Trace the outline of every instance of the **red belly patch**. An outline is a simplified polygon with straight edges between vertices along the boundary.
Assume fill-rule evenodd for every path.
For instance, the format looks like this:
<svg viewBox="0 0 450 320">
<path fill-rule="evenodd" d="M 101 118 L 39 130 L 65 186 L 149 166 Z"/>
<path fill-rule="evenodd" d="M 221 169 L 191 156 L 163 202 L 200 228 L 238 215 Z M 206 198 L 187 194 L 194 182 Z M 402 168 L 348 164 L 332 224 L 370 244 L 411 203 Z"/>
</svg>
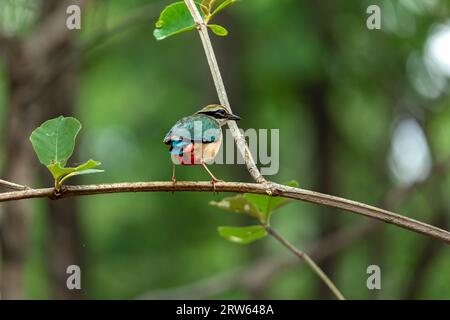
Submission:
<svg viewBox="0 0 450 320">
<path fill-rule="evenodd" d="M 194 142 L 183 148 L 183 154 L 181 155 L 177 155 L 173 156 L 175 157 L 177 161 L 176 163 L 182 165 L 198 165 L 202 163 L 202 144 L 198 143 L 194 145 Z"/>
</svg>

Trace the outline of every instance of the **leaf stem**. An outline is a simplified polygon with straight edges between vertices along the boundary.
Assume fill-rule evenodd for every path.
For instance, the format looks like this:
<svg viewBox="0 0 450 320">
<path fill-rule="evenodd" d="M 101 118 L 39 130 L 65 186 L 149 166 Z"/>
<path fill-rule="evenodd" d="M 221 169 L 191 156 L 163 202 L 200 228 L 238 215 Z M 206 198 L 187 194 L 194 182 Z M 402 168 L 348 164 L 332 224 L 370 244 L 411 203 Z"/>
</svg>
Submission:
<svg viewBox="0 0 450 320">
<path fill-rule="evenodd" d="M 60 179 L 55 179 L 54 182 L 54 188 L 56 193 L 60 193 L 61 189 L 61 183 Z"/>
<path fill-rule="evenodd" d="M 313 271 L 328 287 L 339 300 L 346 300 L 342 294 L 336 286 L 332 281 L 314 261 L 304 252 L 298 249 L 289 242 L 275 230 L 275 229 L 268 225 L 263 225 L 267 232 L 277 240 L 284 246 L 294 254 L 298 257 L 306 262 L 306 263 Z"/>
</svg>

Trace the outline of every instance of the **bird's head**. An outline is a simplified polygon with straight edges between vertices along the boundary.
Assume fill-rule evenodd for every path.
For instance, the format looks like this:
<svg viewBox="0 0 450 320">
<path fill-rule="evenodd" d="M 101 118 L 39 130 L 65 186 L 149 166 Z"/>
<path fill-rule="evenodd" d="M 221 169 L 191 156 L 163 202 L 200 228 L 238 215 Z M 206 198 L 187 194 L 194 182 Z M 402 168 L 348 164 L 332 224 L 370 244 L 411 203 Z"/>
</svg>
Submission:
<svg viewBox="0 0 450 320">
<path fill-rule="evenodd" d="M 197 114 L 204 114 L 211 117 L 215 118 L 221 125 L 225 124 L 227 121 L 232 120 L 236 121 L 240 120 L 240 117 L 229 112 L 224 106 L 216 104 L 212 104 L 206 106 L 197 112 Z"/>
</svg>

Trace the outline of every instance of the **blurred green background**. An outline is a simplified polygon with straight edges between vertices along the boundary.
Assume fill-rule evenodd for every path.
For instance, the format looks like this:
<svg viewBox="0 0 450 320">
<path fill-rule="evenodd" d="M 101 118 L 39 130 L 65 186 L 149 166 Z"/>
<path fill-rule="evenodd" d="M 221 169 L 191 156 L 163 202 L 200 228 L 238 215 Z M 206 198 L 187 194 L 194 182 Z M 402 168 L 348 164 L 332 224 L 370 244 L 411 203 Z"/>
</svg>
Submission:
<svg viewBox="0 0 450 320">
<path fill-rule="evenodd" d="M 395 201 L 401 202 L 393 211 L 449 229 L 449 177 L 443 169 L 437 175 L 434 168 L 450 158 L 450 3 L 445 0 L 363 1 L 243 0 L 224 11 L 215 19 L 231 32 L 228 37 L 211 36 L 234 112 L 242 117 L 239 127 L 280 129 L 280 161 L 278 174 L 266 178 L 278 182 L 296 179 L 302 187 L 384 207 Z M 247 246 L 234 245 L 219 237 L 216 226 L 250 224 L 248 219 L 209 207 L 209 201 L 221 199 L 226 194 L 186 193 L 143 193 L 104 195 L 78 198 L 79 246 L 82 253 L 82 294 L 84 298 L 105 299 L 148 297 L 177 297 L 182 287 L 181 297 L 253 299 L 258 298 L 291 299 L 331 298 L 328 291 L 313 273 L 304 266 L 288 266 L 266 278 L 250 271 L 254 262 L 285 259 L 290 254 L 270 237 Z M 80 53 L 74 115 L 84 124 L 78 142 L 79 160 L 93 158 L 102 161 L 105 173 L 81 178 L 78 183 L 167 180 L 171 177 L 170 155 L 161 140 L 176 120 L 218 100 L 197 32 L 188 32 L 158 42 L 151 33 L 160 12 L 169 1 L 135 0 L 90 0 L 82 10 L 82 30 L 74 32 L 77 44 L 82 44 L 136 15 L 144 16 L 84 48 Z M 319 262 L 348 299 L 450 299 L 450 250 L 446 245 L 396 227 L 377 223 L 376 230 L 360 237 Z M 308 249 L 336 231 L 342 234 L 368 219 L 345 212 L 296 201 L 279 210 L 273 219 L 273 226 L 299 248 Z M 25 298 L 42 299 L 55 297 L 49 275 L 50 237 L 46 200 L 31 200 L 28 214 L 26 264 L 23 287 Z M 41 1 L 6 0 L 0 4 L 0 29 L 14 37 L 25 38 L 32 33 Z M 191 285 L 227 272 L 238 272 L 236 268 L 248 269 L 257 280 L 242 281 L 221 291 L 220 283 L 194 293 Z M 228 181 L 250 181 L 244 165 L 214 165 L 210 167 L 218 177 Z M 2 127 L 6 127 L 10 83 L 7 76 L 7 60 L 0 62 L 0 106 Z M 382 289 L 370 291 L 366 288 L 367 266 L 380 265 L 382 274 Z M 381 31 L 366 28 L 367 7 L 376 3 L 381 9 Z M 198 167 L 178 168 L 178 180 L 207 180 L 206 174 Z M 37 176 L 31 184 L 36 187 L 48 184 Z M 20 142 L 31 149 L 31 144 L 25 140 Z M 4 135 L 3 144 L 12 137 Z M 35 157 L 35 172 L 39 164 Z"/>
</svg>

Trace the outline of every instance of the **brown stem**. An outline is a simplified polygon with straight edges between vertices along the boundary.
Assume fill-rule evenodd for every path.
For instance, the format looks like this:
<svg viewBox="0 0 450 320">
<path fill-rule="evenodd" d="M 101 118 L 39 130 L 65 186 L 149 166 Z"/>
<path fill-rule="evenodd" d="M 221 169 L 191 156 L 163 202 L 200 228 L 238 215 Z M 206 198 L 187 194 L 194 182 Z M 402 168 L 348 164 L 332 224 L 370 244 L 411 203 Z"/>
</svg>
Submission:
<svg viewBox="0 0 450 320">
<path fill-rule="evenodd" d="M 28 187 L 23 185 L 18 184 L 4 180 L 0 179 L 0 186 L 3 187 L 14 190 L 24 190 L 28 189 Z"/>
</svg>

